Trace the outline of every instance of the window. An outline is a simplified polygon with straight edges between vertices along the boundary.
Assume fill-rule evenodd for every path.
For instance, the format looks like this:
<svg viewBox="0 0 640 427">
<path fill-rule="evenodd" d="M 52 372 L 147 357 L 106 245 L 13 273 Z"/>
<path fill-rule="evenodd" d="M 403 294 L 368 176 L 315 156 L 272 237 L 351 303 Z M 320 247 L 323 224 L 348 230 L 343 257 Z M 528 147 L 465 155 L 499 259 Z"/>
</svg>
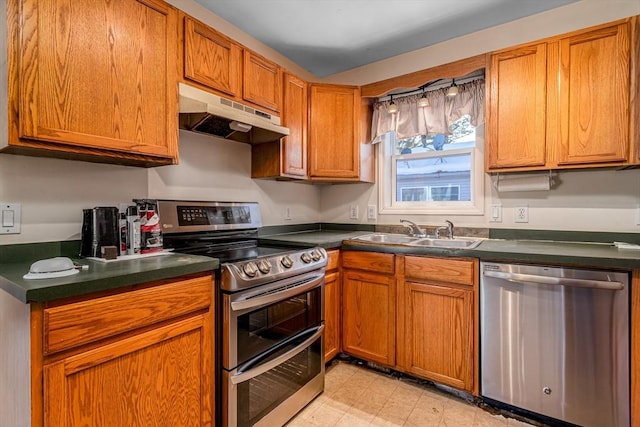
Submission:
<svg viewBox="0 0 640 427">
<path fill-rule="evenodd" d="M 430 134 L 401 139 L 397 139 L 394 132 L 387 134 L 380 146 L 383 155 L 379 155 L 380 163 L 380 188 L 383 213 L 406 213 L 483 214 L 484 184 L 482 144 L 484 124 L 475 128 L 471 123 L 469 115 L 464 115 L 449 126 L 450 134 Z"/>
<path fill-rule="evenodd" d="M 447 200 L 460 200 L 460 186 L 448 186 L 416 187 L 408 187 L 399 185 L 398 190 L 400 194 L 400 201 L 425 201 L 440 200 L 438 201 Z"/>
<path fill-rule="evenodd" d="M 479 70 L 467 76 L 467 82 L 458 85 L 457 95 L 450 97 L 449 88 L 453 83 L 438 79 L 423 85 L 420 90 L 379 99 L 373 106 L 372 125 L 372 142 L 380 144 L 378 150 L 379 167 L 378 172 L 380 209 L 381 213 L 398 214 L 457 214 L 482 215 L 484 210 L 484 179 L 483 162 L 485 87 L 483 72 Z"/>
</svg>

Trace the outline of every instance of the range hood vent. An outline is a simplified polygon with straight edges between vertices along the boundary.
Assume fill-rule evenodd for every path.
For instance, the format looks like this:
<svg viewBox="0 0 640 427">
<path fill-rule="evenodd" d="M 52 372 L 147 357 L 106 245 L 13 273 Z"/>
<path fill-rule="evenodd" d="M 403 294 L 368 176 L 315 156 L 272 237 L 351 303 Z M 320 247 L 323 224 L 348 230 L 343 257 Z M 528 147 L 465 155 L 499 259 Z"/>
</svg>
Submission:
<svg viewBox="0 0 640 427">
<path fill-rule="evenodd" d="M 276 141 L 289 134 L 289 129 L 280 125 L 280 117 L 256 109 L 221 97 L 194 87 L 179 83 L 179 110 L 180 114 L 179 121 L 181 129 L 212 135 L 244 143 L 256 144 Z"/>
</svg>

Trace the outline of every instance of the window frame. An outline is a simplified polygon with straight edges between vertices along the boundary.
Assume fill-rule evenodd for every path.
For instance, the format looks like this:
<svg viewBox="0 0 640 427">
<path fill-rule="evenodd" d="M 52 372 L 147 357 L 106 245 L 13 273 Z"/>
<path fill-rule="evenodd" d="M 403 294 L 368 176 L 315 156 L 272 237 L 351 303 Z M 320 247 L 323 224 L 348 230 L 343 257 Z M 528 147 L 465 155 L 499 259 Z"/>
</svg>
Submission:
<svg viewBox="0 0 640 427">
<path fill-rule="evenodd" d="M 379 214 L 415 214 L 426 215 L 430 214 L 441 215 L 484 215 L 485 210 L 484 191 L 485 184 L 484 161 L 484 124 L 480 124 L 476 129 L 476 136 L 475 147 L 467 147 L 463 148 L 412 154 L 398 155 L 393 154 L 393 134 L 385 134 L 378 146 L 378 168 L 377 173 L 379 196 Z M 396 201 L 396 160 L 404 158 L 430 158 L 464 154 L 471 154 L 471 176 L 470 201 L 442 201 L 406 202 Z"/>
</svg>

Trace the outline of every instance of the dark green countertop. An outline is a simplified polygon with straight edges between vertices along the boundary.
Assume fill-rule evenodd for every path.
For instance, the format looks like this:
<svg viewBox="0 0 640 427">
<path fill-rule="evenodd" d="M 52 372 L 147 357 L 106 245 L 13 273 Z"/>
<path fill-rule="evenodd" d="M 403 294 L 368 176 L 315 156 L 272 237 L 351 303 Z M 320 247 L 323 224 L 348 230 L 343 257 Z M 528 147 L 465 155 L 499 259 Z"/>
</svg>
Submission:
<svg viewBox="0 0 640 427">
<path fill-rule="evenodd" d="M 288 233 L 276 234 L 261 236 L 259 240 L 261 244 L 283 244 L 304 247 L 319 246 L 328 249 L 341 247 L 343 241 L 362 235 L 371 233 L 371 231 L 356 231 L 334 230 L 312 230 L 307 231 Z"/>
<path fill-rule="evenodd" d="M 40 302 L 165 279 L 212 270 L 219 267 L 219 260 L 207 257 L 179 254 L 164 255 L 136 260 L 105 263 L 71 257 L 79 264 L 86 264 L 91 267 L 75 275 L 56 279 L 27 280 L 22 278 L 32 263 L 39 259 L 72 253 L 53 244 L 31 244 L 0 249 L 0 287 L 24 303 Z M 484 240 L 476 249 L 449 249 L 368 243 L 350 239 L 372 232 L 368 230 L 355 231 L 349 230 L 308 230 L 289 233 L 271 234 L 260 236 L 261 244 L 288 245 L 306 247 L 320 246 L 327 249 L 338 248 L 353 250 L 424 255 L 478 258 L 482 260 L 600 268 L 632 269 L 640 268 L 640 250 L 617 249 L 609 243 L 591 243 L 536 240 L 512 240 L 494 239 Z"/>
<path fill-rule="evenodd" d="M 77 274 L 61 278 L 47 279 L 23 279 L 23 275 L 28 272 L 31 264 L 41 258 L 21 260 L 14 260 L 0 263 L 0 288 L 6 291 L 24 303 L 48 301 L 66 297 L 75 296 L 154 281 L 214 270 L 219 266 L 218 260 L 209 257 L 179 254 L 168 254 L 143 258 L 135 260 L 121 260 L 107 263 L 85 259 L 73 259 L 76 264 L 88 265 L 90 269 L 81 271 Z"/>
<path fill-rule="evenodd" d="M 572 242 L 533 240 L 520 240 L 486 239 L 475 249 L 450 249 L 371 243 L 349 239 L 371 232 L 369 231 L 354 231 L 331 230 L 327 231 L 309 231 L 269 235 L 260 237 L 260 242 L 305 246 L 321 246 L 325 248 L 340 248 L 352 250 L 438 256 L 473 257 L 483 260 L 528 263 L 558 264 L 584 267 L 630 269 L 640 268 L 640 250 L 619 249 L 609 243 Z"/>
<path fill-rule="evenodd" d="M 343 249 L 353 250 L 424 255 L 466 257 L 471 257 L 486 261 L 502 261 L 518 263 L 530 263 L 554 265 L 566 265 L 582 267 L 626 269 L 640 268 L 640 250 L 618 249 L 611 244 L 601 243 L 567 242 L 520 240 L 497 240 L 492 239 L 484 241 L 474 249 L 446 249 L 427 247 L 414 247 L 399 245 L 386 245 L 366 243 L 353 240 L 343 241 Z"/>
<path fill-rule="evenodd" d="M 619 249 L 609 243 L 568 242 L 521 240 L 486 240 L 481 245 L 474 249 L 476 256 L 482 260 L 488 260 L 571 265 L 585 267 L 631 269 L 640 268 L 640 250 L 630 249 Z"/>
</svg>

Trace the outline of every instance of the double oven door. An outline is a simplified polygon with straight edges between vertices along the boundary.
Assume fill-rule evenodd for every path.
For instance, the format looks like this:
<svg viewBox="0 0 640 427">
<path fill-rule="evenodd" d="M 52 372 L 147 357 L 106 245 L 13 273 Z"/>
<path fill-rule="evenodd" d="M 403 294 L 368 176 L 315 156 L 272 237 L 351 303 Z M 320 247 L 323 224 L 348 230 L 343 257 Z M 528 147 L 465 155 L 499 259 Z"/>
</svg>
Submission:
<svg viewBox="0 0 640 427">
<path fill-rule="evenodd" d="M 230 426 L 271 425 L 282 425 L 324 389 L 323 334 L 324 324 L 323 313 L 324 270 L 317 270 L 244 291 L 223 295 L 223 359 L 222 384 L 224 425 Z"/>
</svg>

